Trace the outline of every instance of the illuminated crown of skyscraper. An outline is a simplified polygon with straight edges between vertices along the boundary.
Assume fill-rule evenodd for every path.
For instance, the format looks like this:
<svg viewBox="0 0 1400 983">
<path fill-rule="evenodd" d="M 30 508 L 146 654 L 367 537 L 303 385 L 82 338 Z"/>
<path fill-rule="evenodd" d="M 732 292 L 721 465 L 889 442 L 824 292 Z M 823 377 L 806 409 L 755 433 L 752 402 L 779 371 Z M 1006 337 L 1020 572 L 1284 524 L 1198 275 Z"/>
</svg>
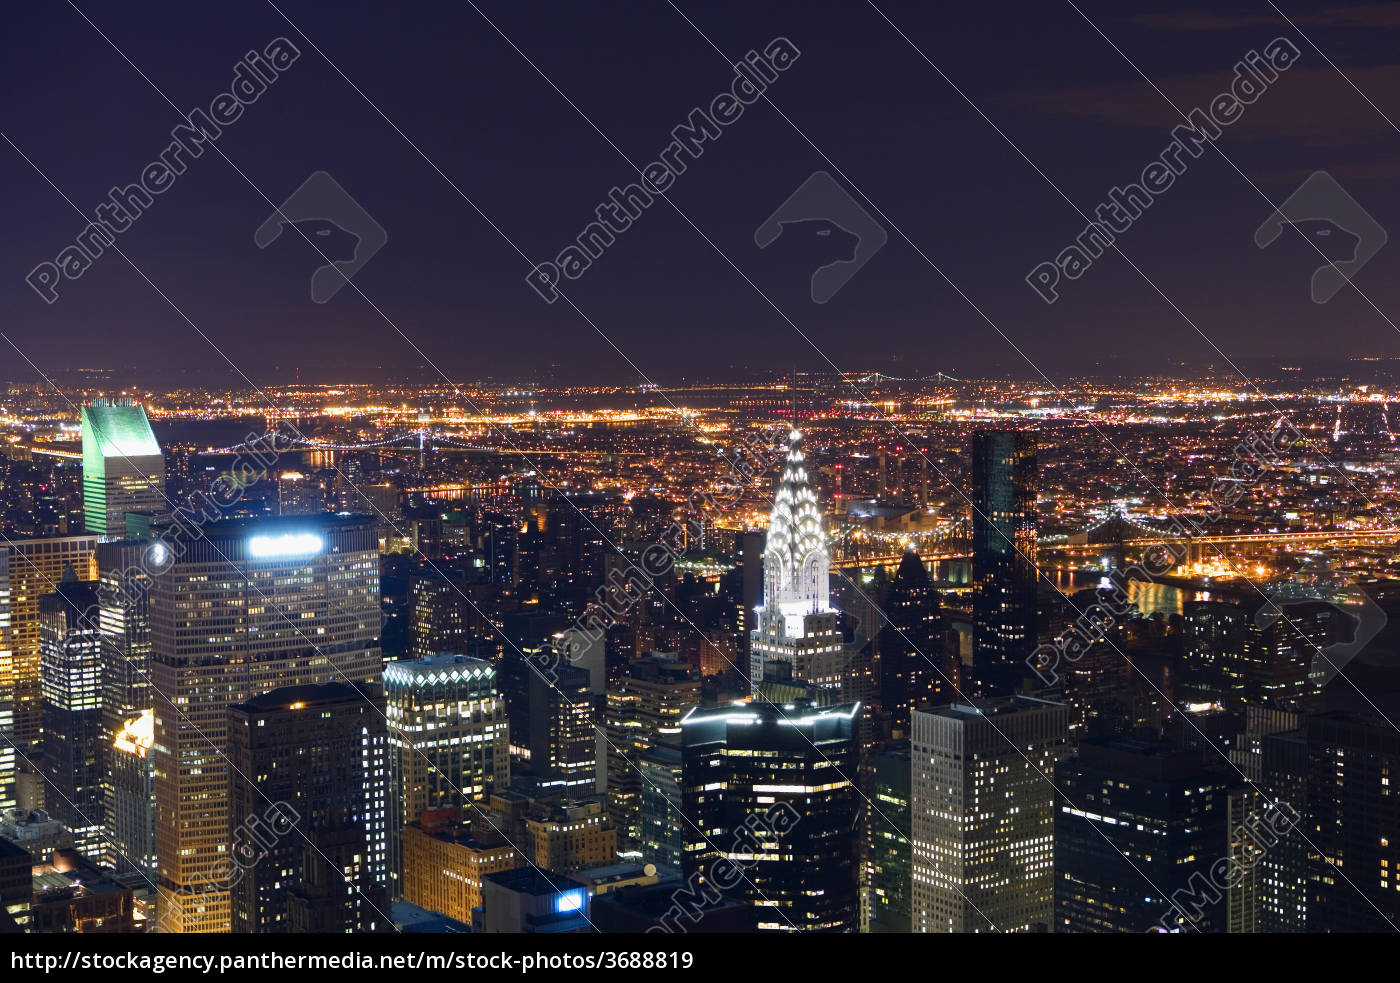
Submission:
<svg viewBox="0 0 1400 983">
<path fill-rule="evenodd" d="M 826 610 L 829 605 L 829 560 L 818 501 L 809 477 L 801 432 L 795 428 L 790 431 L 787 457 L 781 480 L 775 493 L 768 529 L 764 563 L 765 575 L 765 603 L 790 613 L 796 610 Z"/>
</svg>

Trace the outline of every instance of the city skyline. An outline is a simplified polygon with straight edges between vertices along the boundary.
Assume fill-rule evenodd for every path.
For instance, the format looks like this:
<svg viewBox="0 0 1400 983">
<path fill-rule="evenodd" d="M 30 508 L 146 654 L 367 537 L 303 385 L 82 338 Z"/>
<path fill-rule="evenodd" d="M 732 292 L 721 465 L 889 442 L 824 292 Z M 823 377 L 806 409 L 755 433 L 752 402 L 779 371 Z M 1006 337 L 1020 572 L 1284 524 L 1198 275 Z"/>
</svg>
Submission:
<svg viewBox="0 0 1400 983">
<path fill-rule="evenodd" d="M 356 969 L 464 970 L 499 941 L 500 968 L 719 969 L 721 935 L 1122 934 L 1392 934 L 1400 921 L 1400 415 L 1394 270 L 1400 13 L 1390 4 L 1182 8 L 1167 0 L 1004 5 L 662 3 L 641 8 L 430 0 L 395 9 L 291 0 L 204 9 L 162 0 L 105 8 L 72 1 L 15 13 L 0 168 L 14 199 L 0 282 L 0 932 L 16 939 L 11 970 L 54 969 L 34 953 L 80 952 L 79 968 L 243 969 L 330 950 Z M 120 937 L 129 963 L 92 961 L 95 934 Z M 432 937 L 416 957 L 395 963 L 407 937 Z"/>
</svg>

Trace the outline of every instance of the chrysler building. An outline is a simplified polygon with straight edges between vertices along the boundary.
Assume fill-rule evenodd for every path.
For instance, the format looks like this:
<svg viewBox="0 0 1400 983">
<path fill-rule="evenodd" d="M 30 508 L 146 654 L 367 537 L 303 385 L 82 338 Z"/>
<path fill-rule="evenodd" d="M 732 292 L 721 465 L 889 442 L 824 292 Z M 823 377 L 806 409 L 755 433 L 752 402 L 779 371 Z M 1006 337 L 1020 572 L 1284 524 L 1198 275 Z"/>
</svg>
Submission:
<svg viewBox="0 0 1400 983">
<path fill-rule="evenodd" d="M 751 682 L 755 685 L 765 677 L 765 664 L 775 661 L 789 663 L 793 680 L 840 690 L 847 660 L 838 612 L 829 601 L 829 559 L 821 514 L 808 472 L 801 431 L 791 430 L 786 464 L 774 497 L 764 556 L 764 602 L 756 609 L 757 626 L 751 633 Z"/>
</svg>

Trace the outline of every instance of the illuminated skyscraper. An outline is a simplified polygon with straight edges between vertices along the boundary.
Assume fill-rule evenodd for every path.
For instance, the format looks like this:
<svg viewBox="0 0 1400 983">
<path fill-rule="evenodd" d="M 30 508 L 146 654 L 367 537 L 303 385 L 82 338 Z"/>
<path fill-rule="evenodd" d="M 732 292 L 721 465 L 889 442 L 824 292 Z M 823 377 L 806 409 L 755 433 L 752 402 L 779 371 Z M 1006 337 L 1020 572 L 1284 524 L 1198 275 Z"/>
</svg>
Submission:
<svg viewBox="0 0 1400 983">
<path fill-rule="evenodd" d="M 395 792 L 401 802 L 401 824 L 417 823 L 425 810 L 465 807 L 509 786 L 509 732 L 494 665 L 482 660 L 454 654 L 439 654 L 429 658 L 391 662 L 385 666 L 384 677 L 395 778 Z"/>
<path fill-rule="evenodd" d="M 772 659 L 792 665 L 792 679 L 838 690 L 843 682 L 848 661 L 837 612 L 830 603 L 829 562 L 821 515 L 808 472 L 801 431 L 790 431 L 787 461 L 774 497 L 763 560 L 764 580 L 763 605 L 757 609 L 757 625 L 750 637 L 750 679 L 756 684 L 764 678 L 764 665 Z"/>
<path fill-rule="evenodd" d="M 1230 708 L 1255 705 L 1294 710 L 1320 707 L 1321 687 L 1310 671 L 1319 651 L 1336 642 L 1348 640 L 1342 626 L 1349 620 L 1335 605 L 1320 600 L 1289 604 L 1285 616 L 1267 620 L 1261 615 L 1260 606 L 1271 603 L 1259 597 L 1240 604 L 1217 599 L 1188 601 L 1184 606 L 1182 696 L 1197 702 L 1219 702 Z"/>
<path fill-rule="evenodd" d="M 972 435 L 973 557 L 973 668 L 979 682 L 993 690 L 1007 689 L 1025 669 L 1025 660 L 1036 645 L 1037 467 L 1035 435 L 1027 430 L 982 430 Z"/>
<path fill-rule="evenodd" d="M 1228 906 L 1224 892 L 1200 891 L 1218 860 L 1230 854 L 1229 828 L 1232 795 L 1238 795 L 1242 783 L 1229 770 L 1206 761 L 1200 750 L 1175 750 L 1165 745 L 1126 740 L 1083 741 L 1077 756 L 1061 760 L 1056 768 L 1055 841 L 1055 932 L 1143 932 L 1160 929 L 1224 933 Z M 1171 898 L 1180 890 L 1196 897 L 1195 912 L 1179 910 Z M 1183 913 L 1192 915 L 1187 928 L 1182 927 Z"/>
<path fill-rule="evenodd" d="M 525 759 L 521 770 L 541 794 L 590 795 L 597 789 L 598 761 L 594 701 L 589 672 L 577 666 L 562 665 L 555 669 L 529 673 L 527 711 L 518 737 L 513 720 L 511 742 L 525 751 Z"/>
<path fill-rule="evenodd" d="M 150 598 L 152 686 L 155 694 L 154 762 L 157 820 L 158 918 L 162 932 L 225 932 L 229 930 L 228 769 L 225 754 L 228 706 L 284 686 L 328 682 L 378 685 L 381 681 L 379 557 L 374 520 L 368 516 L 331 515 L 217 522 L 204 527 L 204 536 L 172 552 L 167 568 L 153 576 Z"/>
<path fill-rule="evenodd" d="M 166 511 L 164 458 L 141 404 L 131 400 L 99 400 L 81 406 L 81 430 L 83 454 L 83 499 L 86 529 L 95 534 L 123 536 L 126 530 L 125 515 L 129 512 Z"/>
<path fill-rule="evenodd" d="M 392 931 L 389 914 L 390 771 L 383 696 L 376 688 L 331 682 L 279 688 L 228 708 L 230 852 L 243 861 L 230 882 L 232 931 L 240 933 L 362 933 Z M 273 809 L 280 823 L 267 817 Z"/>
<path fill-rule="evenodd" d="M 150 690 L 149 561 L 146 556 L 153 544 L 143 540 L 116 540 L 97 545 L 98 589 L 103 647 L 102 741 L 104 765 L 104 796 L 107 833 L 105 863 L 124 873 L 134 868 L 154 870 L 154 786 L 150 751 L 154 736 L 153 704 Z"/>
<path fill-rule="evenodd" d="M 642 798 L 646 791 L 646 779 L 642 771 L 642 761 L 647 752 L 662 745 L 679 747 L 681 734 L 680 721 L 685 712 L 701 703 L 702 680 L 698 669 L 688 663 L 678 661 L 674 653 L 654 653 L 648 657 L 630 662 L 623 685 L 608 691 L 605 715 L 608 811 L 619 828 L 621 848 L 626 854 L 642 850 Z"/>
<path fill-rule="evenodd" d="M 858 758 L 857 703 L 820 708 L 807 704 L 752 703 L 692 710 L 682 722 L 683 764 L 684 867 L 687 878 L 708 888 L 703 893 L 745 898 L 756 909 L 759 931 L 855 932 L 859 924 L 856 858 L 859 793 L 854 783 Z"/>
<path fill-rule="evenodd" d="M 102 650 L 96 585 L 80 581 L 70 566 L 54 593 L 40 598 L 43 753 L 46 810 L 73 834 L 75 848 L 91 860 L 100 860 L 104 852 L 101 729 L 102 701 Z"/>
<path fill-rule="evenodd" d="M 1055 762 L 1068 753 L 1069 710 L 1066 705 L 1022 697 L 955 705 L 912 713 L 912 797 L 913 931 L 941 933 L 1048 930 L 1053 916 L 1053 777 Z"/>
<path fill-rule="evenodd" d="M 660 744 L 642 752 L 634 761 L 640 773 L 640 794 L 639 817 L 641 833 L 640 850 L 642 861 L 677 872 L 683 869 L 683 862 L 687 824 L 683 812 L 683 757 L 679 745 Z"/>
<path fill-rule="evenodd" d="M 410 654 L 417 660 L 444 653 L 467 654 L 490 633 L 488 620 L 482 612 L 494 599 L 494 585 L 473 583 L 459 570 L 416 571 L 410 578 L 409 595 Z"/>
<path fill-rule="evenodd" d="M 17 804 L 17 758 L 14 728 L 14 663 L 11 645 L 10 582 L 8 574 L 9 551 L 0 547 L 0 813 L 14 809 Z"/>
<path fill-rule="evenodd" d="M 66 567 L 73 566 L 79 580 L 90 581 L 96 578 L 95 552 L 97 536 L 69 536 L 65 537 L 11 540 L 8 549 L 8 582 L 10 606 L 10 651 L 9 672 L 0 660 L 0 692 L 8 691 L 11 695 L 15 739 L 20 753 L 32 758 L 38 752 L 41 732 L 41 675 L 39 599 L 57 588 Z"/>
</svg>

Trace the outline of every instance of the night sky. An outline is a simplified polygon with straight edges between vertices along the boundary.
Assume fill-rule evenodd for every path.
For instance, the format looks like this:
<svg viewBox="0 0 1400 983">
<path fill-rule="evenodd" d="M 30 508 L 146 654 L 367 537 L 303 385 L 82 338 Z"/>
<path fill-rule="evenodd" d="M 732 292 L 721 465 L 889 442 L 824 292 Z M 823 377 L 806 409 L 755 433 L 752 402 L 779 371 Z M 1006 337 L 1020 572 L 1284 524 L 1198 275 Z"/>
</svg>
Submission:
<svg viewBox="0 0 1400 983">
<path fill-rule="evenodd" d="M 1 72 L 6 233 L 0 240 L 0 330 L 46 374 L 99 365 L 150 377 L 242 385 L 224 356 L 257 384 L 302 380 L 452 377 L 623 383 L 751 376 L 765 370 L 881 368 L 891 373 L 1036 374 L 1031 362 L 1057 379 L 1117 364 L 1142 373 L 1222 360 L 1211 341 L 1232 358 L 1400 354 L 1400 244 L 1391 242 L 1328 304 L 1308 299 L 1316 248 L 1293 229 L 1262 250 L 1253 232 L 1313 171 L 1328 171 L 1383 228 L 1400 230 L 1400 5 L 1281 4 L 1292 26 L 1266 1 L 1229 6 L 1028 0 L 1010 4 L 725 4 L 669 3 L 307 3 L 85 3 L 10 9 Z M 1023 279 L 1082 232 L 1086 214 L 1163 152 L 1180 117 L 1139 71 L 1186 111 L 1230 87 L 1236 62 L 1282 36 L 1302 53 L 1215 142 L 1233 166 L 1208 148 L 1118 241 L 1133 266 L 1111 251 L 1047 306 Z M 527 271 L 571 243 L 608 195 L 667 147 L 671 129 L 732 85 L 733 61 L 784 36 L 801 56 L 705 150 L 579 280 L 562 282 L 568 300 L 548 305 L 525 285 Z M 24 278 L 73 242 L 112 186 L 131 184 L 166 147 L 181 116 L 229 90 L 240 57 L 282 36 L 302 54 L 116 241 L 141 273 L 111 251 L 46 304 Z M 260 250 L 253 233 L 315 171 L 327 171 L 388 234 L 387 244 L 326 304 L 311 302 L 311 274 L 324 261 L 291 230 Z M 801 229 L 760 250 L 753 233 L 812 173 L 827 170 L 888 233 L 888 241 L 827 303 L 813 303 L 808 277 L 832 237 Z M 0 344 L 0 379 L 33 376 L 13 347 Z"/>
</svg>

